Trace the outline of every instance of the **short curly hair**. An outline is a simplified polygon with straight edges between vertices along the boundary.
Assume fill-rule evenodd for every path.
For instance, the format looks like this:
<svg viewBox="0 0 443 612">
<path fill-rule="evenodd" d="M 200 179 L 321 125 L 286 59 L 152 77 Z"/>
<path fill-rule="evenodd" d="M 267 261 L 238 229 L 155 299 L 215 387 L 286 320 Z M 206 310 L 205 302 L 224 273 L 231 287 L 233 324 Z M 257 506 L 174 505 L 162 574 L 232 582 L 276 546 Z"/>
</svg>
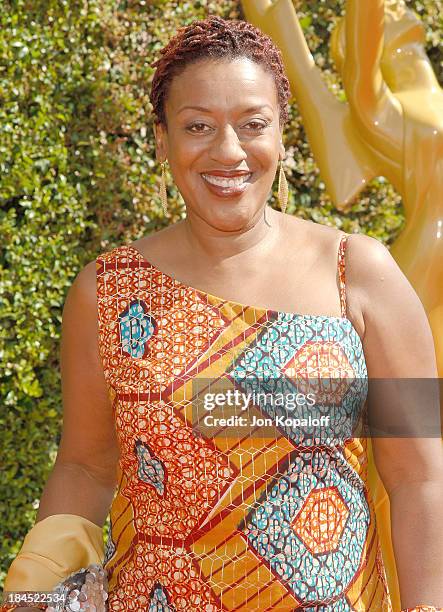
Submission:
<svg viewBox="0 0 443 612">
<path fill-rule="evenodd" d="M 272 74 L 275 82 L 280 110 L 280 128 L 288 121 L 288 101 L 291 97 L 290 84 L 285 72 L 281 52 L 274 44 L 271 38 L 248 22 L 241 20 L 226 20 L 218 16 L 210 16 L 203 20 L 196 20 L 186 26 L 179 28 L 176 34 L 160 52 L 161 57 L 151 64 L 156 70 L 153 78 L 149 98 L 156 116 L 154 120 L 156 124 L 161 123 L 166 127 L 165 102 L 172 79 L 179 74 L 190 64 L 204 59 L 225 58 L 232 60 L 239 58 L 247 58 L 259 64 L 268 72 Z"/>
</svg>

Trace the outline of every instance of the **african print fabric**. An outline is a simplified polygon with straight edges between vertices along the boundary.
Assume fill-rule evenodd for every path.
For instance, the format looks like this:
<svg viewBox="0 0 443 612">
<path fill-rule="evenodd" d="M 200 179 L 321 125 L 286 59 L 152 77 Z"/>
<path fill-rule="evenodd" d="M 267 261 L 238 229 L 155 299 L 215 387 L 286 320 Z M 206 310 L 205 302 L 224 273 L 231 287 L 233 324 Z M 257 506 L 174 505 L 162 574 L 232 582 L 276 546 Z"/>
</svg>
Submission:
<svg viewBox="0 0 443 612">
<path fill-rule="evenodd" d="M 162 272 L 131 245 L 123 245 L 99 256 L 96 261 L 100 354 L 112 404 L 120 450 L 117 488 L 110 512 L 111 530 L 104 563 L 109 577 L 109 610 L 188 611 L 291 611 L 296 610 L 336 612 L 392 610 L 371 496 L 367 484 L 367 438 L 351 437 L 330 445 L 313 437 L 297 438 L 289 426 L 278 427 L 274 438 L 253 435 L 222 435 L 200 436 L 193 426 L 193 396 L 196 382 L 210 380 L 246 388 L 248 379 L 262 372 L 261 385 L 265 387 L 277 376 L 289 386 L 308 377 L 367 378 L 362 342 L 346 313 L 344 253 L 347 235 L 343 236 L 337 253 L 342 317 L 288 313 L 254 307 L 223 299 L 187 285 Z M 253 409 L 264 417 L 270 414 L 270 409 L 258 402 Z"/>
</svg>

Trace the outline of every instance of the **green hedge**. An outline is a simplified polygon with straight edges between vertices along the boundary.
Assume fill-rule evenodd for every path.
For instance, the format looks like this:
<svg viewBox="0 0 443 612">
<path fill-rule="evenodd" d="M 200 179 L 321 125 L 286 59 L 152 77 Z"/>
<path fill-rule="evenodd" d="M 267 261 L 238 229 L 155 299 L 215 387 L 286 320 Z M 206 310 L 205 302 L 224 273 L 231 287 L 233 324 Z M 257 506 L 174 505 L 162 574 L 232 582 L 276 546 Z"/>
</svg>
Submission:
<svg viewBox="0 0 443 612">
<path fill-rule="evenodd" d="M 61 430 L 62 410 L 59 359 L 61 313 L 67 291 L 79 269 L 103 251 L 156 230 L 185 216 L 184 201 L 172 184 L 169 189 L 170 219 L 164 219 L 158 194 L 160 173 L 156 163 L 151 111 L 148 94 L 153 72 L 149 65 L 179 26 L 214 13 L 226 18 L 243 18 L 239 3 L 230 0 L 185 2 L 90 0 L 85 4 L 66 0 L 4 0 L 0 14 L 0 369 L 1 426 L 0 519 L 0 584 L 25 535 L 34 523 L 42 489 L 55 458 Z M 286 169 L 291 191 L 287 212 L 350 231 L 366 232 L 389 245 L 403 226 L 401 199 L 385 180 L 374 180 L 347 214 L 339 213 L 330 202 L 307 144 L 294 100 L 284 139 L 287 152 Z M 328 57 L 328 35 L 337 16 L 344 10 L 343 0 L 299 2 L 298 7 L 308 42 L 329 84 L 341 85 Z M 438 46 L 443 30 L 439 15 L 443 14 L 442 0 L 418 0 L 409 3 L 421 16 L 428 29 L 428 51 L 441 80 L 443 73 L 443 51 Z M 270 204 L 276 207 L 276 183 Z"/>
</svg>

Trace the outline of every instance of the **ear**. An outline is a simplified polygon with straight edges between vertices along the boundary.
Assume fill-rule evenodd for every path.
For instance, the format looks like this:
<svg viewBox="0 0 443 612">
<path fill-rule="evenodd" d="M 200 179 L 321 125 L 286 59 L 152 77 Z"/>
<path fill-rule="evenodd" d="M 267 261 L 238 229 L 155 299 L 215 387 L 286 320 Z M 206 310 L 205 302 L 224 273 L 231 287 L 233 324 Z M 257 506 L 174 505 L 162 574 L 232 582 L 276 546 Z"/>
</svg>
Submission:
<svg viewBox="0 0 443 612">
<path fill-rule="evenodd" d="M 166 131 L 165 126 L 161 123 L 154 123 L 154 128 L 156 151 L 156 159 L 160 162 L 164 161 L 167 157 L 167 144 Z"/>
</svg>

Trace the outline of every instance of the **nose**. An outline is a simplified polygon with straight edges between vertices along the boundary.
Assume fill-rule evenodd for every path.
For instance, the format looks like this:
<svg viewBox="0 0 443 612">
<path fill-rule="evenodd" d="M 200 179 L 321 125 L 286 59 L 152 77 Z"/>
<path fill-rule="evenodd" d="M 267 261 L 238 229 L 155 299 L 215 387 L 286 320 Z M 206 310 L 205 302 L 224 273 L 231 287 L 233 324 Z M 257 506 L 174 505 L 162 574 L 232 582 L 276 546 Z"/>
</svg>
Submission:
<svg viewBox="0 0 443 612">
<path fill-rule="evenodd" d="M 212 144 L 210 156 L 216 161 L 222 163 L 227 166 L 237 164 L 248 156 L 241 145 L 240 140 L 234 128 L 230 125 L 226 125 L 225 127 L 221 128 Z"/>
</svg>

